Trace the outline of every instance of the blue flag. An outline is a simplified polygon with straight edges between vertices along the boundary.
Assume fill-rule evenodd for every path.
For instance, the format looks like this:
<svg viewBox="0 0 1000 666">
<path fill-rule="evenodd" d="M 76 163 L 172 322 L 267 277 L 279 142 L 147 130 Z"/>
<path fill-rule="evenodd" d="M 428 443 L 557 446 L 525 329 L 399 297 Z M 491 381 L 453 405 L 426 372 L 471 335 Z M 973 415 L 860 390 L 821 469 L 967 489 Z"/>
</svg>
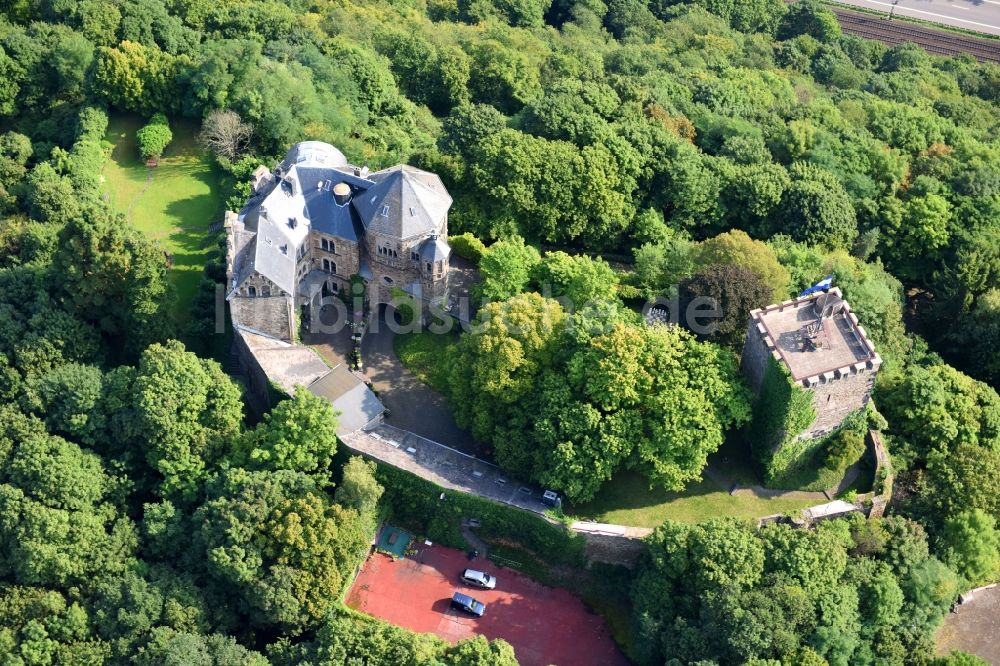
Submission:
<svg viewBox="0 0 1000 666">
<path fill-rule="evenodd" d="M 799 298 L 807 296 L 819 291 L 824 291 L 828 289 L 832 286 L 833 274 L 830 274 L 811 287 L 805 290 L 799 294 Z"/>
</svg>

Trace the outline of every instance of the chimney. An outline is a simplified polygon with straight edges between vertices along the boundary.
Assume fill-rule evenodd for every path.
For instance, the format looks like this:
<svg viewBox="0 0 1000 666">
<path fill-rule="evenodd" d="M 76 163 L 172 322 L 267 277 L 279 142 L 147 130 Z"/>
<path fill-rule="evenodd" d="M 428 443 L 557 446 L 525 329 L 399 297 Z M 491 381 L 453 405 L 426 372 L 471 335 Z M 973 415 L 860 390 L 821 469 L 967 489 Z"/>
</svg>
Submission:
<svg viewBox="0 0 1000 666">
<path fill-rule="evenodd" d="M 244 225 L 238 218 L 237 213 L 230 211 L 226 211 L 224 221 L 224 227 L 226 231 L 226 264 L 227 284 L 231 283 L 234 275 L 237 244 L 240 235 L 244 230 Z"/>
<path fill-rule="evenodd" d="M 254 171 L 252 175 L 252 188 L 254 193 L 259 192 L 266 183 L 270 180 L 271 174 L 268 168 L 263 165 L 259 165 Z"/>
<path fill-rule="evenodd" d="M 351 187 L 346 183 L 342 182 L 335 185 L 332 190 L 336 203 L 341 206 L 345 205 L 350 201 L 352 194 Z"/>
</svg>

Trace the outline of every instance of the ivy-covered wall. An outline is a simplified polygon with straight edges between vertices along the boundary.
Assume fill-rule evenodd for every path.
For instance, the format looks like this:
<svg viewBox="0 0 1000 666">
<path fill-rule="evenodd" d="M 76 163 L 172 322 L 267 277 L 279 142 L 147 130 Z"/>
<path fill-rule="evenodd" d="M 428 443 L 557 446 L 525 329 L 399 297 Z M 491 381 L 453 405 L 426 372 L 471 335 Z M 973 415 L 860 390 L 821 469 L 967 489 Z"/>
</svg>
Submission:
<svg viewBox="0 0 1000 666">
<path fill-rule="evenodd" d="M 752 428 L 752 449 L 755 457 L 763 464 L 766 482 L 785 473 L 798 461 L 807 458 L 824 441 L 820 438 L 796 440 L 797 436 L 809 427 L 816 417 L 812 393 L 793 382 L 787 370 L 776 361 L 770 357 L 762 382 L 755 410 Z"/>
</svg>

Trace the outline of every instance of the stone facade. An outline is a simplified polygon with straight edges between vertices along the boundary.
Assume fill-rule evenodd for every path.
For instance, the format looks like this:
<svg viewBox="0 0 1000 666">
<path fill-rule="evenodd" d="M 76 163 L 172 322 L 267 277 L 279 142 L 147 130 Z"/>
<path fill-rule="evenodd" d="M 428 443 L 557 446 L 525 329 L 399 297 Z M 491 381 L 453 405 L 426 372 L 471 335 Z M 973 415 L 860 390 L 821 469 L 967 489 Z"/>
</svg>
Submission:
<svg viewBox="0 0 1000 666">
<path fill-rule="evenodd" d="M 813 406 L 816 416 L 813 422 L 799 437 L 804 438 L 819 438 L 834 431 L 848 415 L 868 405 L 877 370 L 863 368 L 855 372 L 848 373 L 816 383 L 807 387 L 813 392 Z"/>
<path fill-rule="evenodd" d="M 313 233 L 310 240 L 309 263 L 311 271 L 320 271 L 328 275 L 327 283 L 329 291 L 341 290 L 348 291 L 350 287 L 350 276 L 358 274 L 360 270 L 361 250 L 357 242 L 337 238 L 327 234 L 319 233 Z"/>
<path fill-rule="evenodd" d="M 366 250 L 370 259 L 373 276 L 369 297 L 374 304 L 392 302 L 394 289 L 404 289 L 408 285 L 420 285 L 419 294 L 410 293 L 428 302 L 443 299 L 447 293 L 448 259 L 427 262 L 421 256 L 421 247 L 426 241 L 448 236 L 446 221 L 438 234 L 423 236 L 412 239 L 397 240 L 381 236 L 374 236 L 367 239 Z"/>
</svg>

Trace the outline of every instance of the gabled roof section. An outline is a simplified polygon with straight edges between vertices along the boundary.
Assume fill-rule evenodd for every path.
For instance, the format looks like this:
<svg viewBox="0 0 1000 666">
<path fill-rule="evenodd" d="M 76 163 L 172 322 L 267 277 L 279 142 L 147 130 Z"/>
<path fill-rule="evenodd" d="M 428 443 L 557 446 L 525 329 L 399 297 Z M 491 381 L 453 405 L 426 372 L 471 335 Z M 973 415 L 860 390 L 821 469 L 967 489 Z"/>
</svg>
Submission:
<svg viewBox="0 0 1000 666">
<path fill-rule="evenodd" d="M 338 413 L 338 435 L 344 435 L 361 429 L 378 419 L 386 409 L 367 385 L 341 364 L 307 386 L 308 390 L 315 395 L 327 399 Z"/>
<path fill-rule="evenodd" d="M 254 238 L 237 255 L 233 288 L 238 287 L 254 270 L 270 280 L 287 294 L 294 294 L 297 258 L 300 246 L 305 243 L 309 232 L 308 218 L 304 208 L 298 167 L 293 167 L 252 199 L 239 215 L 245 226 L 246 232 L 254 232 Z"/>
<path fill-rule="evenodd" d="M 452 199 L 438 176 L 407 165 L 399 165 L 370 175 L 369 179 L 376 184 L 365 192 L 357 194 L 353 200 L 366 231 L 403 239 L 439 231 L 452 203 Z"/>
</svg>

